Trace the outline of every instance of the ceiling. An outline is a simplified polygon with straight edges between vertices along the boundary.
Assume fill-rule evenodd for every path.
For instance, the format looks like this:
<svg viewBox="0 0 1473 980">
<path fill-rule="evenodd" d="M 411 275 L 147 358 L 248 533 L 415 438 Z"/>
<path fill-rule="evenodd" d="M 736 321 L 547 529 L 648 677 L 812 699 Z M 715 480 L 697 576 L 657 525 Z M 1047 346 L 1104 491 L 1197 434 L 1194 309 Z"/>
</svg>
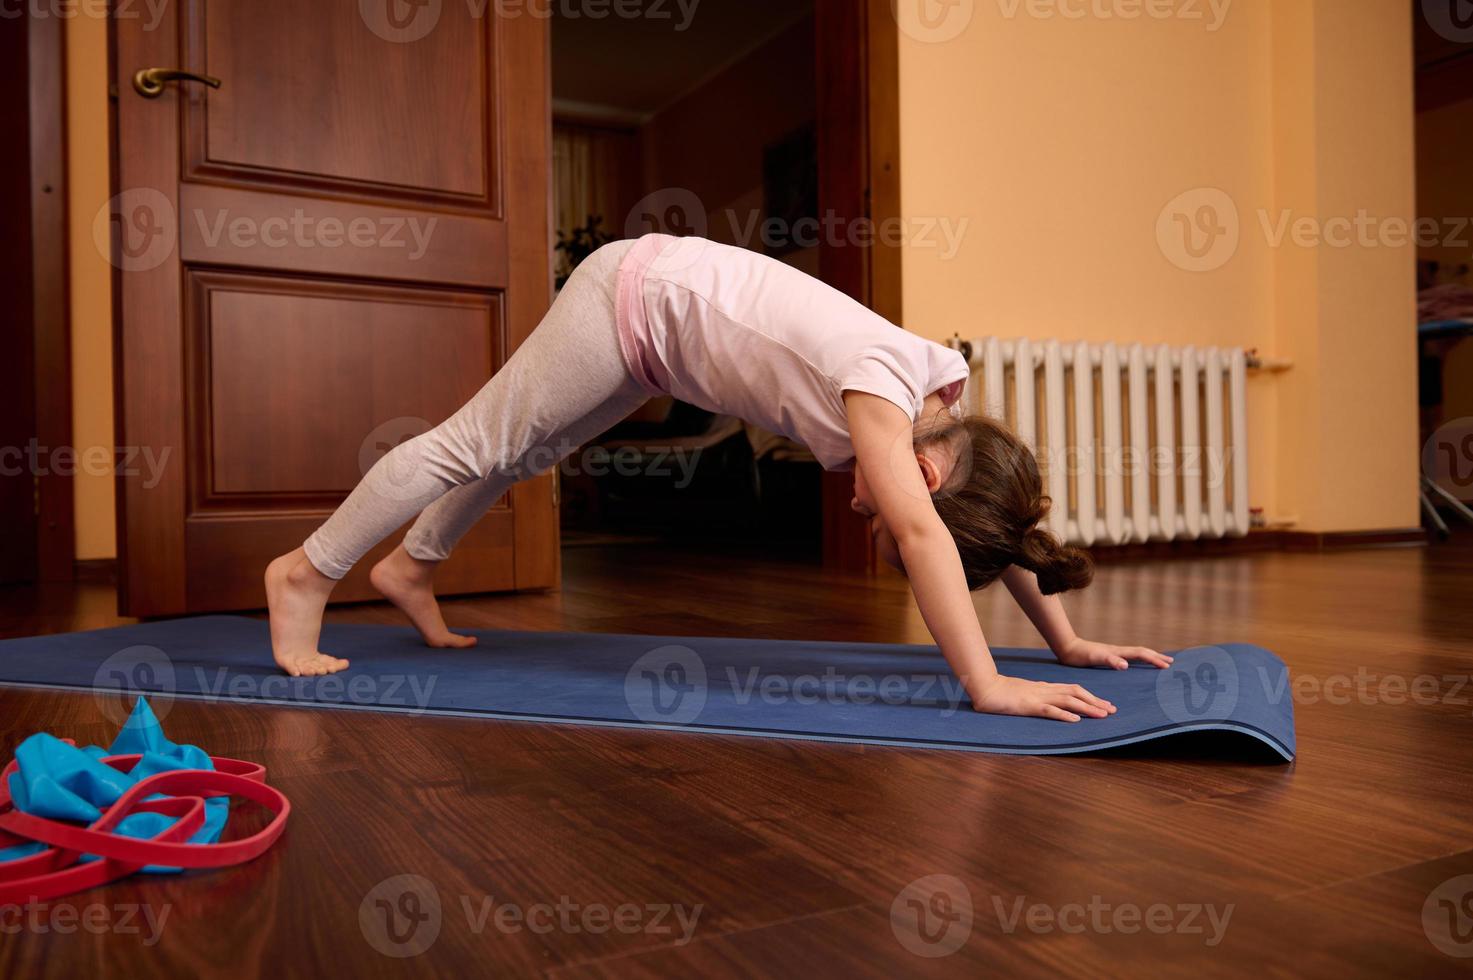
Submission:
<svg viewBox="0 0 1473 980">
<path fill-rule="evenodd" d="M 676 100 L 811 12 L 814 0 L 554 0 L 551 27 L 553 97 L 559 109 L 632 122 L 641 121 Z M 614 12 L 623 8 L 642 11 L 638 17 L 619 17 Z M 596 11 L 605 14 L 599 19 L 588 15 Z"/>
</svg>

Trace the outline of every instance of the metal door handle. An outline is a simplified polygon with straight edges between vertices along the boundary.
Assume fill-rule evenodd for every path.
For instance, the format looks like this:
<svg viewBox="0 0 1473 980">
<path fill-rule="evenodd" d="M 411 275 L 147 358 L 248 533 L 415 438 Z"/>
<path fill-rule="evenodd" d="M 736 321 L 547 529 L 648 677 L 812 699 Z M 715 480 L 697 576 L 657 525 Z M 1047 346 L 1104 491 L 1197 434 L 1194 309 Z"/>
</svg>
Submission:
<svg viewBox="0 0 1473 980">
<path fill-rule="evenodd" d="M 133 85 L 136 91 L 145 98 L 158 98 L 163 92 L 166 83 L 172 81 L 188 81 L 199 82 L 218 90 L 223 83 L 220 79 L 179 69 L 167 68 L 146 68 L 138 71 L 133 78 Z"/>
</svg>

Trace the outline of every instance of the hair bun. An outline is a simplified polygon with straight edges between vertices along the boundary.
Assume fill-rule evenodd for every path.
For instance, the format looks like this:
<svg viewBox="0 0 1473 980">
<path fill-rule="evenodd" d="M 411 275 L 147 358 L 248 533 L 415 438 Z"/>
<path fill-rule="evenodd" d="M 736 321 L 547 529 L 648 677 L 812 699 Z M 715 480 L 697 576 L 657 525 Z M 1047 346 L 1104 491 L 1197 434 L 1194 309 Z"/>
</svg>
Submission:
<svg viewBox="0 0 1473 980">
<path fill-rule="evenodd" d="M 1076 547 L 1061 544 L 1053 534 L 1041 526 L 1034 526 L 1024 535 L 1020 565 L 1036 574 L 1041 594 L 1051 595 L 1088 586 L 1093 578 L 1093 561 L 1088 553 Z"/>
</svg>

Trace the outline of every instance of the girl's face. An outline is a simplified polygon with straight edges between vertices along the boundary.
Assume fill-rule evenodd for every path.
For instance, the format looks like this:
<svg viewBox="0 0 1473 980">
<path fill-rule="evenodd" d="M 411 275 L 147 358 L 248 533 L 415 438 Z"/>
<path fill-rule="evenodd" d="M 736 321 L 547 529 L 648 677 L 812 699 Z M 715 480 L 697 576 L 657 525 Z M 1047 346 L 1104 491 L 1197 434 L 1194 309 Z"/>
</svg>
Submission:
<svg viewBox="0 0 1473 980">
<path fill-rule="evenodd" d="M 867 484 L 862 467 L 856 461 L 854 469 L 854 494 L 850 508 L 868 519 L 870 532 L 876 552 L 885 563 L 905 575 L 905 571 L 898 544 L 888 528 Z M 916 453 L 915 458 L 929 492 L 933 494 L 946 482 L 953 466 L 951 454 L 941 446 L 929 445 L 927 449 Z"/>
<path fill-rule="evenodd" d="M 851 502 L 851 509 L 868 519 L 869 530 L 876 552 L 884 562 L 905 575 L 898 546 L 893 536 L 886 527 L 883 517 L 873 499 L 864 478 L 862 469 L 856 461 L 855 469 L 854 497 Z"/>
</svg>

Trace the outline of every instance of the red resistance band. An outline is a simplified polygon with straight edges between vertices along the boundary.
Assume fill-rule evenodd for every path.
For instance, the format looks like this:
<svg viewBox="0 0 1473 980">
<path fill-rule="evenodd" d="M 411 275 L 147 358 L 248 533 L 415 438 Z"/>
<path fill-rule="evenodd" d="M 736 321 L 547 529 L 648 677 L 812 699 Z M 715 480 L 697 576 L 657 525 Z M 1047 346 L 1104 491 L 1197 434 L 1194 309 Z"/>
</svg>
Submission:
<svg viewBox="0 0 1473 980">
<path fill-rule="evenodd" d="M 176 770 L 156 774 L 136 783 L 87 828 L 15 810 L 9 791 L 9 776 L 19 768 L 13 760 L 0 776 L 0 848 L 36 841 L 48 845 L 48 849 L 32 856 L 0 864 L 0 906 L 45 901 L 115 881 L 151 865 L 191 869 L 233 866 L 253 860 L 272 846 L 284 830 L 291 807 L 285 796 L 265 783 L 265 768 L 251 762 L 212 756 L 216 770 Z M 209 844 L 187 843 L 205 822 L 205 799 L 224 796 L 237 797 L 259 804 L 275 814 L 266 827 L 247 838 Z M 154 838 L 138 839 L 111 832 L 129 814 L 153 811 L 176 819 Z M 137 755 L 119 755 L 100 760 L 120 771 L 130 773 L 141 757 Z M 99 860 L 77 863 L 84 854 L 97 856 Z M 146 799 L 163 793 L 165 799 Z"/>
</svg>

